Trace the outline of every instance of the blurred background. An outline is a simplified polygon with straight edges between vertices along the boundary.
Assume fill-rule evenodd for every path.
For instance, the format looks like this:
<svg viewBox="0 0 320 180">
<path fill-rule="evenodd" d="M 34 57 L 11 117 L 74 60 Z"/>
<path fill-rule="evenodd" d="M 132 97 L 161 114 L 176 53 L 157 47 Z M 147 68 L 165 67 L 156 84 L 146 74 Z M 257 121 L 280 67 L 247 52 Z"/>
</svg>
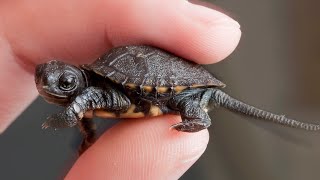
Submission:
<svg viewBox="0 0 320 180">
<path fill-rule="evenodd" d="M 312 122 L 320 122 L 320 88 L 318 77 L 320 77 L 320 10 L 320 1 L 280 0 L 216 0 L 211 2 L 218 6 L 240 23 L 242 31 L 242 38 L 238 47 L 228 60 L 206 67 L 227 84 L 226 92 L 235 97 L 258 107 L 303 121 Z M 320 133 L 288 128 L 275 124 L 257 120 L 239 115 L 220 108 L 211 113 L 214 125 L 209 129 L 211 137 L 207 150 L 200 159 L 181 179 L 186 180 L 196 179 L 211 180 L 215 179 L 220 180 L 318 180 L 320 167 Z M 0 163 L 1 175 L 10 179 L 44 179 L 49 180 L 62 179 L 76 158 L 76 150 L 80 142 L 80 135 L 76 129 L 70 129 L 55 131 L 43 131 L 40 127 L 48 115 L 60 110 L 56 107 L 45 103 L 42 99 L 38 98 L 11 126 L 0 138 Z M 99 133 L 104 131 L 117 121 L 98 121 Z"/>
</svg>

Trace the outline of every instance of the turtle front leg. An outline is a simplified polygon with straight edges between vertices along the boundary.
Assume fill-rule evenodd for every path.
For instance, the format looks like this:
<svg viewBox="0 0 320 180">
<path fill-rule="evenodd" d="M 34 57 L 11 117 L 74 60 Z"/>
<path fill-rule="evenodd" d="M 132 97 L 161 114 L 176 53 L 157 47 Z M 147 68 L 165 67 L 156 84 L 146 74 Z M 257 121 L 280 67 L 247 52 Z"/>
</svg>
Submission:
<svg viewBox="0 0 320 180">
<path fill-rule="evenodd" d="M 124 112 L 128 109 L 131 104 L 130 100 L 122 93 L 118 91 L 111 88 L 102 89 L 97 87 L 88 87 L 78 96 L 76 97 L 74 101 L 69 104 L 64 111 L 52 115 L 48 117 L 48 120 L 41 126 L 44 128 L 52 127 L 53 128 L 58 128 L 73 127 L 83 118 L 85 113 L 90 110 L 101 109 L 112 112 Z"/>
<path fill-rule="evenodd" d="M 208 128 L 211 124 L 211 120 L 209 116 L 206 111 L 207 111 L 208 99 L 206 91 L 205 91 L 201 89 L 189 89 L 191 90 L 186 90 L 186 91 L 177 95 L 170 101 L 169 106 L 173 109 L 179 111 L 182 119 L 182 122 L 173 125 L 172 128 L 173 128 L 179 131 L 188 132 L 197 132 L 204 129 Z"/>
</svg>

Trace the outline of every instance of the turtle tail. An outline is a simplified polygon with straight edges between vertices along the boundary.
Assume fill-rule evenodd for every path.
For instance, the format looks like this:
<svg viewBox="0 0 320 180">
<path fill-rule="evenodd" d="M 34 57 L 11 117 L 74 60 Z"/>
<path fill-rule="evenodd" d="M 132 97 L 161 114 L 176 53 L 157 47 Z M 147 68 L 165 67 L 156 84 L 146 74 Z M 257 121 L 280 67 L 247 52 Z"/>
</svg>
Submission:
<svg viewBox="0 0 320 180">
<path fill-rule="evenodd" d="M 291 119 L 287 118 L 283 115 L 279 115 L 268 112 L 249 105 L 242 102 L 238 100 L 233 98 L 219 89 L 214 89 L 214 91 L 212 95 L 212 99 L 216 102 L 215 103 L 228 109 L 237 112 L 250 116 L 261 119 L 278 123 L 287 126 L 302 129 L 314 131 L 320 130 L 320 125 L 316 124 L 306 123 Z"/>
</svg>

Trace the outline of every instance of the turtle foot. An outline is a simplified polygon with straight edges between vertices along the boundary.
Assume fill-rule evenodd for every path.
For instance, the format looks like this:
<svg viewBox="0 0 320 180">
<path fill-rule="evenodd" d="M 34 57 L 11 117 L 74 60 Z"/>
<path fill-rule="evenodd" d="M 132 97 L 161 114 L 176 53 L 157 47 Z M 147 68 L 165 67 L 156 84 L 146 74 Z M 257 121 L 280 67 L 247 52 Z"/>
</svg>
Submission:
<svg viewBox="0 0 320 180">
<path fill-rule="evenodd" d="M 78 120 L 77 121 L 77 117 L 72 113 L 68 113 L 64 111 L 56 114 L 54 114 L 52 115 L 47 118 L 47 121 L 42 124 L 42 129 L 46 129 L 50 127 L 53 128 L 61 128 L 72 127 L 76 125 Z"/>
<path fill-rule="evenodd" d="M 189 121 L 191 122 L 182 122 L 175 124 L 171 126 L 171 129 L 176 129 L 174 130 L 185 132 L 196 132 L 200 131 L 209 127 L 207 123 L 203 122 L 199 122 L 195 121 L 196 122 Z"/>
</svg>

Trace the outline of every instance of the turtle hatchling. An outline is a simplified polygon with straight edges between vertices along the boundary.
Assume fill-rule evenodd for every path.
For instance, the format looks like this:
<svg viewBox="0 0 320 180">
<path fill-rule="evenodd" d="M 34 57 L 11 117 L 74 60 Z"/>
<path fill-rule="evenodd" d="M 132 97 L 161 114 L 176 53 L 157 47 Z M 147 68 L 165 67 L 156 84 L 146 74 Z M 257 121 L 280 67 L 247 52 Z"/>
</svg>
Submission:
<svg viewBox="0 0 320 180">
<path fill-rule="evenodd" d="M 43 128 L 57 128 L 72 127 L 78 124 L 85 136 L 82 146 L 82 152 L 94 142 L 93 122 L 89 120 L 94 117 L 111 118 L 136 118 L 156 116 L 167 114 L 181 115 L 182 122 L 171 125 L 174 130 L 186 132 L 197 132 L 207 128 L 212 124 L 207 111 L 215 107 L 221 106 L 233 111 L 257 118 L 276 122 L 288 126 L 310 130 L 320 130 L 320 125 L 305 123 L 287 118 L 283 115 L 277 115 L 257 108 L 244 103 L 229 96 L 221 90 L 226 85 L 205 70 L 202 66 L 155 47 L 143 45 L 134 45 L 113 48 L 91 64 L 80 65 L 79 67 L 56 60 L 52 60 L 46 63 L 37 65 L 35 72 L 35 81 L 39 94 L 48 102 L 66 107 L 63 111 L 48 117 L 47 121 L 43 124 Z"/>
</svg>

